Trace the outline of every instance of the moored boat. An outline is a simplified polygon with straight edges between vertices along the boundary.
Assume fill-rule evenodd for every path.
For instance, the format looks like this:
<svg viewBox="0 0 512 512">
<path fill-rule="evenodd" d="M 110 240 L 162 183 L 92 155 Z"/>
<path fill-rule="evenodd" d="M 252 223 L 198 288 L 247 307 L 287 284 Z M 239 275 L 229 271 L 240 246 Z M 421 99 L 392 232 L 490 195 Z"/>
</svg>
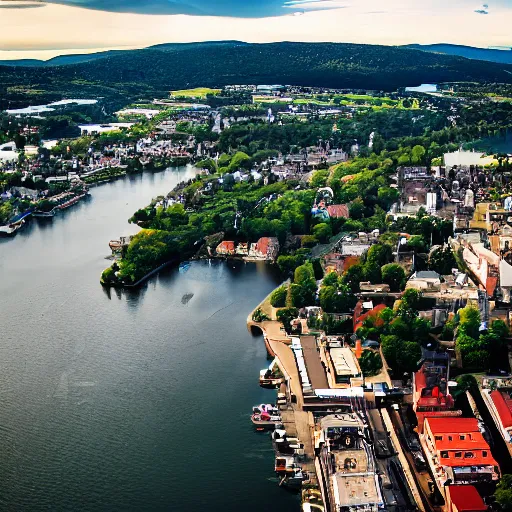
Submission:
<svg viewBox="0 0 512 512">
<path fill-rule="evenodd" d="M 316 488 L 307 488 L 302 490 L 302 512 L 323 512 L 325 509 L 322 497 L 321 491 Z"/>
<path fill-rule="evenodd" d="M 266 412 L 262 412 L 258 413 L 254 413 L 251 417 L 251 422 L 259 429 L 265 430 L 266 429 L 275 428 L 278 426 L 282 425 L 282 420 L 280 415 L 273 413 L 273 414 Z"/>
</svg>

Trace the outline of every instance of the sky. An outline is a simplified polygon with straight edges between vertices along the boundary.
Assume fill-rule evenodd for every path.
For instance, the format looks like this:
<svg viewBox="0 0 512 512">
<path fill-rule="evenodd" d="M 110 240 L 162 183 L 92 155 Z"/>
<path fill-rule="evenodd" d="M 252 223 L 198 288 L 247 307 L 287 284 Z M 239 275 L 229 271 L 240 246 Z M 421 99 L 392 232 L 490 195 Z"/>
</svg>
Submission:
<svg viewBox="0 0 512 512">
<path fill-rule="evenodd" d="M 295 41 L 326 41 L 392 45 L 414 43 L 426 44 L 444 42 L 484 47 L 512 45 L 512 0 L 491 0 L 484 4 L 467 0 L 158 0 L 0 0 L 0 59 L 36 58 L 45 59 L 68 53 L 83 53 L 110 49 L 137 48 L 165 42 L 183 42 L 230 39 L 251 42 Z"/>
</svg>

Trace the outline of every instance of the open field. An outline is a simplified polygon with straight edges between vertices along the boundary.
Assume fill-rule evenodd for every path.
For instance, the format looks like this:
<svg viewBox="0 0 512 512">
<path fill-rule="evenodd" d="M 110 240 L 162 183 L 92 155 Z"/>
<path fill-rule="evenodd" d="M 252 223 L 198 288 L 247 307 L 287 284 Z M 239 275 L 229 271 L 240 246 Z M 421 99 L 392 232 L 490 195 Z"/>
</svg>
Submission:
<svg viewBox="0 0 512 512">
<path fill-rule="evenodd" d="M 199 88 L 171 91 L 171 95 L 175 97 L 203 98 L 205 98 L 207 94 L 218 94 L 222 91 L 219 89 L 214 89 L 203 87 L 197 87 Z"/>
</svg>

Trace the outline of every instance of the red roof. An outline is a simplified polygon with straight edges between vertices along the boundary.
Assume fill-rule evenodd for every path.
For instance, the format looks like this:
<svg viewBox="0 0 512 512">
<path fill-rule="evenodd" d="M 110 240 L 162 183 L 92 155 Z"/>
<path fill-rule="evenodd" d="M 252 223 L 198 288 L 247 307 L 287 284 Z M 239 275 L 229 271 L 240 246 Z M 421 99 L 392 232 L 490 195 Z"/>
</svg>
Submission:
<svg viewBox="0 0 512 512">
<path fill-rule="evenodd" d="M 335 218 L 349 218 L 349 210 L 348 205 L 344 204 L 340 205 L 329 205 L 327 208 L 330 217 Z"/>
<path fill-rule="evenodd" d="M 495 406 L 499 416 L 502 424 L 504 428 L 512 427 L 512 400 L 509 395 L 508 397 L 502 392 L 495 390 L 490 393 L 491 398 Z"/>
<path fill-rule="evenodd" d="M 383 310 L 387 307 L 385 304 L 380 304 L 375 307 L 369 311 L 357 317 L 357 305 L 355 310 L 354 319 L 355 322 L 354 327 L 354 332 L 356 332 L 359 328 L 363 326 L 364 320 L 369 317 L 375 317 Z M 359 312 L 361 309 L 359 307 Z"/>
<path fill-rule="evenodd" d="M 482 512 L 487 510 L 487 507 L 483 501 L 476 488 L 472 485 L 454 485 L 448 487 L 449 494 L 452 502 L 459 512 Z"/>
<path fill-rule="evenodd" d="M 216 250 L 218 253 L 223 252 L 227 253 L 236 251 L 235 250 L 235 243 L 232 241 L 223 241 L 217 246 Z"/>
<path fill-rule="evenodd" d="M 428 418 L 425 420 L 428 424 L 430 429 L 433 434 L 454 433 L 460 434 L 458 433 L 480 432 L 478 421 L 474 418 L 450 418 L 445 417 L 441 418 Z"/>
<path fill-rule="evenodd" d="M 492 297 L 496 288 L 498 280 L 498 278 L 496 277 L 488 276 L 486 282 L 486 291 L 489 297 Z"/>
</svg>

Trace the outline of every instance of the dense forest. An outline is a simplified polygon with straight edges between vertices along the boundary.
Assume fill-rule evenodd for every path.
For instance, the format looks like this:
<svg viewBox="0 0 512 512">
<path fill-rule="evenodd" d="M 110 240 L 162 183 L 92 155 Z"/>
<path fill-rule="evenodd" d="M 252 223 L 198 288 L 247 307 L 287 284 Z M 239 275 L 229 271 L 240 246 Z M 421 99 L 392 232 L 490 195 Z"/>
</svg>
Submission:
<svg viewBox="0 0 512 512">
<path fill-rule="evenodd" d="M 452 81 L 498 82 L 512 83 L 512 66 L 395 47 L 367 45 L 324 43 L 286 43 L 252 44 L 231 42 L 222 45 L 200 44 L 186 46 L 166 45 L 140 50 L 126 51 L 87 62 L 53 67 L 0 66 L 0 108 L 22 106 L 64 96 L 103 97 L 121 103 L 134 98 L 143 97 L 166 96 L 169 90 L 200 86 L 221 86 L 229 84 L 255 84 L 278 83 L 338 88 L 357 88 L 390 91 L 404 86 Z"/>
</svg>

